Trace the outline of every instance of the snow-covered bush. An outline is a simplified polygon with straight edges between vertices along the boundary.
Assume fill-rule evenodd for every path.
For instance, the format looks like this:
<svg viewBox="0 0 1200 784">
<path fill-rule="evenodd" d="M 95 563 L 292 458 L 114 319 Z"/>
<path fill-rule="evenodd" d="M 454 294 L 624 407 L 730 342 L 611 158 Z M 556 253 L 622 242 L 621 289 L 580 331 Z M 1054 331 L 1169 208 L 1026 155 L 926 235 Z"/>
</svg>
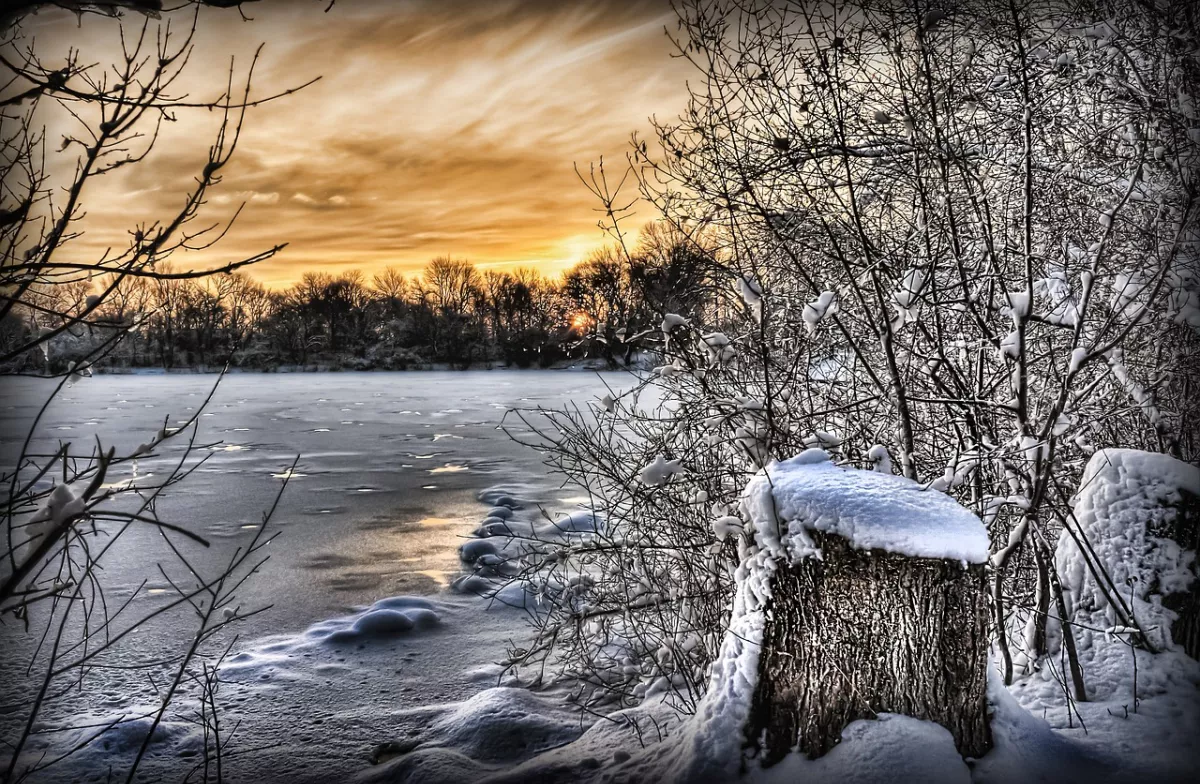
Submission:
<svg viewBox="0 0 1200 784">
<path fill-rule="evenodd" d="M 931 17 L 920 3 L 871 2 L 833 12 L 804 3 L 751 5 L 724 0 L 679 3 L 678 47 L 699 71 L 684 115 L 657 128 L 657 152 L 638 139 L 630 160 L 643 197 L 684 235 L 703 237 L 729 284 L 700 318 L 663 317 L 660 367 L 623 394 L 612 393 L 590 410 L 526 413 L 549 460 L 583 488 L 610 520 L 606 534 L 568 556 L 594 578 L 580 601 L 549 603 L 539 618 L 542 637 L 532 652 L 621 701 L 673 687 L 685 708 L 693 705 L 726 619 L 740 525 L 734 501 L 750 474 L 771 460 L 821 446 L 843 463 L 892 471 L 952 495 L 983 518 L 991 537 L 996 646 L 1005 680 L 1042 653 L 1056 582 L 1051 579 L 1052 549 L 1086 461 L 1099 447 L 1124 446 L 1194 456 L 1196 443 L 1181 418 L 1195 370 L 1197 271 L 1196 167 L 1200 124 L 1189 88 L 1197 72 L 1197 41 L 1182 6 L 1092 2 L 974 3 Z M 619 238 L 624 198 L 597 187 Z"/>
<path fill-rule="evenodd" d="M 1172 598 L 1187 597 L 1200 577 L 1194 541 L 1196 534 L 1186 529 L 1185 507 L 1200 497 L 1200 469 L 1165 455 L 1125 449 L 1103 449 L 1090 459 L 1074 504 L 1070 531 L 1059 539 L 1055 554 L 1055 565 L 1063 587 L 1069 619 L 1079 626 L 1082 639 L 1092 635 L 1129 635 L 1136 628 L 1155 651 L 1185 642 L 1171 633 L 1179 615 L 1169 606 Z"/>
</svg>

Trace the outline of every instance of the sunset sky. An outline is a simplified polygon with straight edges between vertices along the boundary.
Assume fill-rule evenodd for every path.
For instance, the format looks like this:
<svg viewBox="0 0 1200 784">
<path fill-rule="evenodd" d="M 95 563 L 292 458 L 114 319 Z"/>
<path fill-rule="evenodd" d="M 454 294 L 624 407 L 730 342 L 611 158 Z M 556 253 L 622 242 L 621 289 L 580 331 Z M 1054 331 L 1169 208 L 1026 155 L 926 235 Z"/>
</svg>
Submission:
<svg viewBox="0 0 1200 784">
<path fill-rule="evenodd" d="M 663 27 L 675 19 L 667 2 L 470 2 L 339 0 L 327 14 L 325 0 L 269 0 L 246 5 L 247 23 L 234 10 L 204 9 L 186 85 L 193 98 L 220 94 L 231 55 L 242 73 L 256 44 L 266 42 L 253 89 L 260 96 L 322 76 L 319 82 L 294 95 L 252 110 L 236 154 L 206 213 L 215 219 L 248 202 L 240 221 L 213 254 L 176 257 L 176 265 L 189 266 L 251 254 L 283 241 L 290 245 L 281 255 L 252 269 L 252 275 L 272 285 L 286 285 L 309 269 L 375 271 L 390 264 L 414 273 L 436 254 L 468 258 L 482 267 L 530 265 L 552 275 L 574 263 L 604 240 L 596 226 L 595 201 L 572 171 L 597 159 L 622 162 L 631 132 L 649 130 L 649 115 L 672 119 L 683 107 L 688 66 L 674 57 Z M 155 151 L 145 162 L 94 182 L 84 199 L 86 235 L 74 244 L 74 253 L 94 257 L 124 244 L 135 222 L 169 217 L 203 164 L 215 125 L 213 114 L 195 110 L 166 125 Z M 45 10 L 24 24 L 47 62 L 74 44 L 87 62 L 108 63 L 119 50 L 118 21 Z M 57 140 L 70 120 L 59 115 L 46 118 L 50 140 Z M 142 18 L 131 14 L 124 22 L 127 37 L 141 28 Z"/>
</svg>

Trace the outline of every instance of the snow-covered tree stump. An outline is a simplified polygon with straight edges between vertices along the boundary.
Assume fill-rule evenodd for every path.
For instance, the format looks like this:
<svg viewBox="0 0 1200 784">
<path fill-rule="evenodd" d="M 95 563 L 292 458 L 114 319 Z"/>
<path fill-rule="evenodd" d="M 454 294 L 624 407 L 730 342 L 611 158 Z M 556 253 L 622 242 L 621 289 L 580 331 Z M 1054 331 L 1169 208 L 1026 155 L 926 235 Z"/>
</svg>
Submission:
<svg viewBox="0 0 1200 784">
<path fill-rule="evenodd" d="M 746 731 L 748 740 L 764 739 L 763 762 L 771 765 L 795 746 L 811 756 L 821 756 L 839 742 L 842 730 L 853 720 L 873 718 L 880 713 L 898 713 L 935 722 L 949 729 L 961 754 L 979 757 L 990 747 L 986 707 L 988 623 L 984 566 L 934 558 L 917 558 L 876 549 L 856 549 L 845 537 L 814 531 L 809 535 L 822 554 L 779 569 L 774 574 L 758 669 L 758 685 Z"/>
<path fill-rule="evenodd" d="M 822 450 L 809 450 L 796 458 L 778 463 L 757 475 L 746 488 L 741 509 L 746 520 L 733 616 L 702 714 L 736 716 L 747 746 L 758 748 L 763 764 L 773 764 L 795 747 L 815 758 L 832 749 L 850 722 L 892 712 L 932 721 L 948 729 L 963 756 L 981 756 L 991 745 L 986 698 L 988 619 L 984 565 L 989 551 L 986 531 L 979 519 L 947 496 L 901 477 L 834 466 Z"/>
</svg>

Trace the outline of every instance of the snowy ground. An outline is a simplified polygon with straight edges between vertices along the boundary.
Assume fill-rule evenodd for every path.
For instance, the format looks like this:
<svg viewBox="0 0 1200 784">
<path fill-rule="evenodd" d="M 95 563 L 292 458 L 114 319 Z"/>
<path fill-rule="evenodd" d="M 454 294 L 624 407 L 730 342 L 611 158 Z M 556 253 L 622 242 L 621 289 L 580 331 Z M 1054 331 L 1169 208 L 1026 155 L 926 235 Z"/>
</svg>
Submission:
<svg viewBox="0 0 1200 784">
<path fill-rule="evenodd" d="M 247 606 L 273 604 L 271 612 L 248 620 L 222 676 L 226 726 L 238 725 L 230 781 L 299 782 L 617 781 L 670 780 L 678 745 L 697 734 L 655 699 L 605 718 L 581 716 L 556 695 L 511 688 L 494 663 L 526 639 L 521 612 L 447 589 L 461 569 L 457 549 L 487 550 L 471 533 L 482 523 L 546 528 L 540 512 L 569 512 L 582 500 L 547 475 L 536 454 L 512 443 L 494 428 L 504 408 L 582 402 L 605 394 L 603 381 L 588 373 L 483 371 L 467 373 L 272 375 L 239 374 L 227 378 L 203 422 L 212 439 L 224 441 L 164 514 L 219 540 L 239 536 L 269 502 L 294 454 L 303 455 L 277 521 L 283 534 L 266 572 L 244 599 Z M 995 751 L 970 766 L 954 752 L 948 731 L 914 719 L 887 716 L 847 727 L 842 744 L 814 763 L 794 756 L 752 778 L 758 782 L 839 781 L 1003 781 L 1191 780 L 1200 728 L 1200 667 L 1177 653 L 1141 657 L 1135 710 L 1127 648 L 1095 649 L 1085 657 L 1104 656 L 1105 698 L 1079 707 L 1086 729 L 1066 709 L 1050 665 L 1007 690 L 993 684 Z M 182 419 L 202 399 L 212 379 L 201 376 L 112 376 L 85 380 L 48 413 L 43 431 L 51 439 L 87 439 L 94 430 L 119 446 L 132 447 L 167 413 Z M 43 781 L 104 780 L 140 743 L 146 724 L 134 721 Z M 174 720 L 161 728 L 142 780 L 180 780 L 194 762 L 200 742 L 196 728 Z M 146 697 L 118 679 L 99 677 L 62 707 L 100 722 L 147 706 Z M 34 382 L 8 401 L 0 425 L 0 451 L 7 463 L 37 400 Z M 108 579 L 128 592 L 146 575 L 152 536 L 115 565 Z M 24 645 L 5 627 L 0 672 L 0 704 L 11 703 Z M 147 628 L 133 646 L 140 653 L 159 651 L 172 628 Z M 562 529 L 573 536 L 591 517 L 577 514 Z M 496 504 L 518 507 L 510 517 L 495 511 Z M 619 387 L 629 380 L 618 373 L 604 380 Z M 0 713 L 0 729 L 11 732 L 11 718 Z M 155 471 L 149 459 L 138 470 Z"/>
</svg>

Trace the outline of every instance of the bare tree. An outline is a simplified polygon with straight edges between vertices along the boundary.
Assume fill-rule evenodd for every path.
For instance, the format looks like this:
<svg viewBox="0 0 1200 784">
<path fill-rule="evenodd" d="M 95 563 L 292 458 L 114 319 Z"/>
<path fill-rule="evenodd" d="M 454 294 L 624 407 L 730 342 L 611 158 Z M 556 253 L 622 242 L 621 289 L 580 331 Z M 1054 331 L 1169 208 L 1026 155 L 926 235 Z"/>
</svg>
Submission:
<svg viewBox="0 0 1200 784">
<path fill-rule="evenodd" d="M 539 641 L 518 659 L 583 679 L 588 700 L 628 702 L 664 679 L 687 710 L 701 692 L 725 622 L 738 548 L 738 497 L 751 473 L 809 447 L 823 447 L 844 463 L 892 472 L 953 495 L 987 522 L 992 539 L 992 626 L 1004 678 L 1045 664 L 1049 618 L 1062 614 L 1049 556 L 1058 535 L 1074 535 L 1069 500 L 1089 454 L 1102 445 L 1133 446 L 1195 458 L 1183 390 L 1195 388 L 1196 334 L 1200 327 L 1196 188 L 1195 9 L 1187 3 L 985 2 L 947 7 L 906 0 L 832 5 L 685 0 L 677 4 L 676 48 L 696 69 L 689 106 L 678 121 L 656 127 L 657 151 L 635 136 L 629 164 L 640 193 L 683 236 L 710 236 L 725 281 L 723 303 L 701 316 L 660 313 L 662 365 L 628 393 L 608 395 L 594 410 L 518 412 L 549 461 L 585 489 L 609 521 L 606 533 L 560 557 L 530 556 L 513 570 L 542 589 Z M 621 252 L 632 199 L 599 168 L 588 181 Z M 1084 675 L 1071 655 L 1071 695 L 1086 700 Z M 1137 626 L 1110 579 L 1110 597 L 1123 622 Z M 646 483 L 640 467 L 652 465 L 661 481 Z M 664 405 L 642 407 L 649 386 Z M 1071 627 L 1055 625 L 1071 654 Z"/>
<path fill-rule="evenodd" d="M 478 295 L 480 284 L 480 277 L 475 267 L 468 261 L 445 256 L 433 259 L 424 269 L 420 278 L 421 294 L 435 307 L 461 313 L 466 312 Z"/>
<path fill-rule="evenodd" d="M 158 21 L 139 13 L 112 28 L 121 41 L 122 58 L 111 66 L 90 64 L 76 48 L 51 53 L 22 32 L 21 17 L 38 6 L 52 5 L 117 17 L 123 9 L 157 13 L 156 2 L 38 3 L 7 5 L 0 29 L 0 64 L 8 75 L 0 92 L 0 243 L 0 317 L 7 325 L 0 363 L 6 371 L 59 377 L 32 423 L 15 462 L 0 475 L 8 490 L 2 509 L 5 538 L 0 547 L 0 618 L 4 623 L 10 705 L 5 717 L 4 781 L 19 781 L 47 769 L 109 732 L 135 721 L 146 733 L 122 775 L 133 780 L 159 727 L 185 692 L 199 696 L 205 727 L 214 727 L 216 666 L 229 639 L 227 629 L 257 611 L 238 603 L 238 590 L 263 564 L 273 506 L 253 533 L 223 556 L 197 557 L 211 544 L 193 530 L 160 515 L 160 503 L 205 460 L 199 429 L 202 406 L 180 425 L 148 422 L 143 443 L 124 455 L 103 444 L 61 443 L 49 453 L 38 448 L 40 422 L 65 384 L 75 383 L 150 317 L 171 331 L 188 305 L 209 336 L 216 312 L 254 286 L 236 277 L 207 287 L 201 282 L 274 256 L 284 245 L 202 269 L 189 269 L 183 262 L 191 252 L 213 247 L 230 224 L 204 224 L 201 209 L 235 151 L 248 108 L 287 93 L 257 97 L 250 90 L 256 56 L 245 70 L 232 65 L 214 97 L 199 99 L 176 93 L 178 80 L 189 62 L 200 3 L 186 4 Z M 97 177 L 144 162 L 156 143 L 161 124 L 195 112 L 220 118 L 208 154 L 177 212 L 130 228 L 128 244 L 90 260 L 77 251 L 86 196 Z M 155 708 L 87 727 L 73 714 L 71 695 L 99 677 L 134 695 L 149 688 Z M 127 548 L 134 529 L 156 529 L 164 553 L 132 595 L 119 600 L 108 589 L 105 566 Z M 192 621 L 187 639 L 168 639 L 145 660 L 129 649 L 130 634 L 176 614 Z M 101 334 L 66 364 L 52 362 L 57 346 L 86 334 Z M 150 579 L 164 580 L 169 593 L 145 611 L 138 604 Z M 65 118 L 61 141 L 46 138 L 45 115 L 56 113 Z M 207 736 L 205 762 L 220 757 L 228 738 Z M 138 460 L 163 459 L 162 469 L 145 476 L 137 471 Z M 54 742 L 55 732 L 84 732 L 65 744 Z M 219 762 L 204 778 L 221 777 Z"/>
</svg>

